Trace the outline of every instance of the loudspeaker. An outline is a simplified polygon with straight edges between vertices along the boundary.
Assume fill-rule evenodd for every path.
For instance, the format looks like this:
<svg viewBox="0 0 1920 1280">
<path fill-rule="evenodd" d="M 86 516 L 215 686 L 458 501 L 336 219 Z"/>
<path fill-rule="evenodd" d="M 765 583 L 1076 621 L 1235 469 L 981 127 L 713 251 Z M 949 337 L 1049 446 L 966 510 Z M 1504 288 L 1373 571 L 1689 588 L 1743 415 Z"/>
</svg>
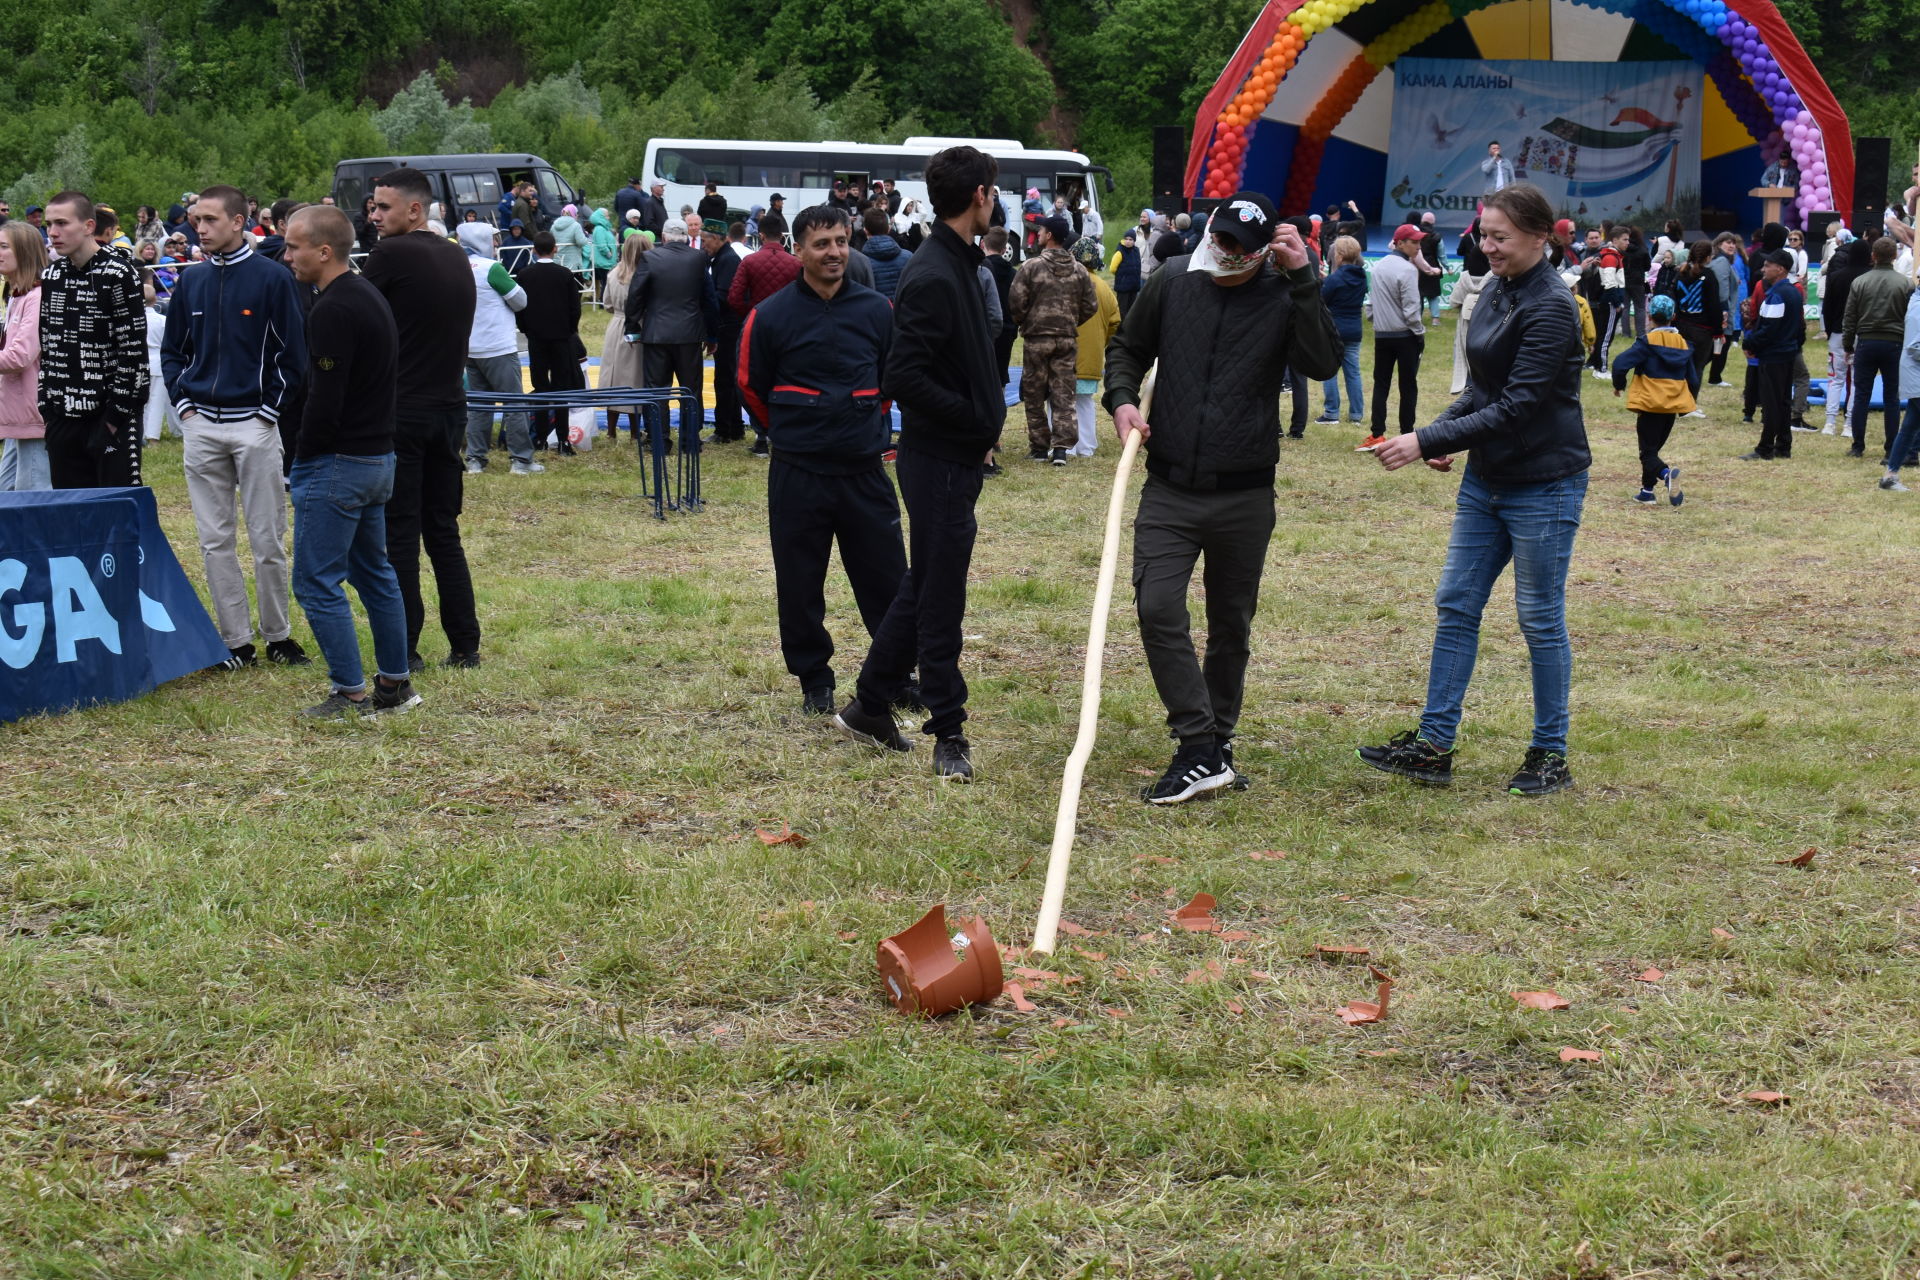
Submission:
<svg viewBox="0 0 1920 1280">
<path fill-rule="evenodd" d="M 1169 214 L 1186 210 L 1184 179 L 1187 157 L 1185 128 L 1177 126 L 1154 126 L 1153 131 L 1152 190 L 1154 209 Z"/>
<path fill-rule="evenodd" d="M 1820 260 L 1833 225 L 1840 220 L 1840 215 L 1833 211 L 1814 211 L 1807 214 L 1806 237 L 1806 251 L 1815 262 Z"/>
<path fill-rule="evenodd" d="M 1891 139 L 1883 137 L 1861 137 L 1855 139 L 1854 215 L 1851 225 L 1856 234 L 1871 240 L 1881 235 L 1889 183 Z"/>
</svg>

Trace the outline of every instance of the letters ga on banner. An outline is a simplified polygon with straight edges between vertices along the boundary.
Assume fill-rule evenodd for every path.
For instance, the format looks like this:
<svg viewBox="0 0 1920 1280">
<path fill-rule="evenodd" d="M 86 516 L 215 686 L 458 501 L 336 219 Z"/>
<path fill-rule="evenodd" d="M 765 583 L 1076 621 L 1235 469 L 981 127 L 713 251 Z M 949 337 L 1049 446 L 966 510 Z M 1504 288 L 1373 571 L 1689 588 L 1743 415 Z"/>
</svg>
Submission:
<svg viewBox="0 0 1920 1280">
<path fill-rule="evenodd" d="M 224 660 L 228 652 L 160 529 L 153 494 L 142 487 L 0 494 L 0 722 L 96 702 L 129 699 L 159 684 Z"/>
<path fill-rule="evenodd" d="M 1696 226 L 1700 202 L 1702 71 L 1692 62 L 1574 62 L 1403 58 L 1393 65 L 1394 93 L 1383 222 L 1416 221 L 1419 213 L 1433 209 L 1441 226 L 1467 226 L 1490 182 L 1481 167 L 1491 142 L 1498 142 L 1517 179 L 1539 186 L 1559 215 L 1586 224 L 1609 218 L 1657 225 L 1671 217 Z"/>
</svg>

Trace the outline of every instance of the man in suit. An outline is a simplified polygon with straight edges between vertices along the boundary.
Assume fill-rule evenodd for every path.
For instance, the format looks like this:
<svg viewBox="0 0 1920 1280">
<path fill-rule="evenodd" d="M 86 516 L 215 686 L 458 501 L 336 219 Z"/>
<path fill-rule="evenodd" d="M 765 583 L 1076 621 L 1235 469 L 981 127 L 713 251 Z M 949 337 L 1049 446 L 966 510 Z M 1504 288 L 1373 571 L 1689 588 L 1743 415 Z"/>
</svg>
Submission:
<svg viewBox="0 0 1920 1280">
<path fill-rule="evenodd" d="M 682 386 L 692 391 L 691 428 L 689 432 L 686 403 L 681 404 L 683 438 L 697 434 L 704 410 L 702 399 L 702 347 L 712 353 L 717 337 L 718 306 L 708 269 L 708 255 L 691 244 L 683 224 L 668 224 L 659 247 L 642 255 L 634 269 L 625 307 L 627 340 L 643 343 L 643 375 L 647 387 Z"/>
</svg>

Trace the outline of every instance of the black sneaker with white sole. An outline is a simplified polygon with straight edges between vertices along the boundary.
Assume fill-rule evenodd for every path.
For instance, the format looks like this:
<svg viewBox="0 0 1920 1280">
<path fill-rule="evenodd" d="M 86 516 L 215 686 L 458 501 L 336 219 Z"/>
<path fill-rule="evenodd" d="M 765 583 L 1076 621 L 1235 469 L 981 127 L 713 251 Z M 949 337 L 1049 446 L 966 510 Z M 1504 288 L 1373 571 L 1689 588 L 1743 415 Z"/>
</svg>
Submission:
<svg viewBox="0 0 1920 1280">
<path fill-rule="evenodd" d="M 890 712 L 874 715 L 866 712 L 855 697 L 834 718 L 834 725 L 857 741 L 886 750 L 903 753 L 911 752 L 911 745 L 902 735 Z"/>
<path fill-rule="evenodd" d="M 1218 747 L 1213 745 L 1183 745 L 1177 749 L 1166 772 L 1158 782 L 1142 790 L 1142 798 L 1146 803 L 1163 806 L 1183 803 L 1207 792 L 1232 785 L 1235 775 L 1225 762 Z"/>
<path fill-rule="evenodd" d="M 342 720 L 360 717 L 366 709 L 364 700 L 357 701 L 340 692 L 334 691 L 323 702 L 304 709 L 301 713 L 303 717 L 321 720 Z"/>
<path fill-rule="evenodd" d="M 233 671 L 258 665 L 257 648 L 250 642 L 237 647 L 229 649 L 229 657 L 216 665 L 208 670 Z"/>
<path fill-rule="evenodd" d="M 1232 791 L 1245 791 L 1251 787 L 1253 781 L 1235 764 L 1233 744 L 1230 739 L 1219 743 L 1219 750 L 1224 764 L 1233 774 Z"/>
<path fill-rule="evenodd" d="M 1574 781 L 1565 755 L 1560 752 L 1535 747 L 1528 749 L 1520 769 L 1510 780 L 1508 788 L 1509 794 L 1530 797 L 1542 796 L 1572 787 Z"/>
<path fill-rule="evenodd" d="M 396 685 L 389 686 L 376 677 L 363 708 L 363 713 L 377 715 L 396 713 L 405 713 L 422 703 L 422 699 L 415 691 L 409 680 L 402 680 Z"/>
<path fill-rule="evenodd" d="M 299 666 L 309 666 L 313 662 L 298 642 L 289 637 L 278 641 L 269 642 L 266 647 L 266 655 L 269 661 L 278 665 Z"/>
<path fill-rule="evenodd" d="M 970 757 L 970 745 L 964 737 L 955 736 L 936 739 L 933 766 L 935 774 L 941 778 L 963 782 L 972 782 L 974 773 Z"/>
<path fill-rule="evenodd" d="M 1064 448 L 1056 447 L 1051 450 L 1049 457 L 1050 465 L 1057 467 L 1064 467 L 1068 465 L 1068 451 Z"/>
<path fill-rule="evenodd" d="M 1421 737 L 1416 729 L 1401 733 L 1382 746 L 1363 746 L 1356 749 L 1356 754 L 1361 761 L 1376 769 L 1408 778 L 1423 785 L 1450 786 L 1454 751 L 1450 748 L 1443 751 Z"/>
<path fill-rule="evenodd" d="M 818 686 L 804 690 L 802 712 L 808 716 L 828 716 L 833 714 L 835 710 L 834 688 L 830 686 Z"/>
</svg>

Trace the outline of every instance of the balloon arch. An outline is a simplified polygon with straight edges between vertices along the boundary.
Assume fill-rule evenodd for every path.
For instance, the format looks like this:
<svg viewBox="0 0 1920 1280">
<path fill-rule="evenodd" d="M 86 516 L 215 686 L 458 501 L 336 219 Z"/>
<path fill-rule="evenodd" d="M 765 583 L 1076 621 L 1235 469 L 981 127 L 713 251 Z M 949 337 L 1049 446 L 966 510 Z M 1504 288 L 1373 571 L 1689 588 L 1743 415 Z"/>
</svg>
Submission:
<svg viewBox="0 0 1920 1280">
<path fill-rule="evenodd" d="M 1601 61 L 1676 57 L 1700 64 L 1710 87 L 1704 113 L 1703 187 L 1752 226 L 1759 210 L 1745 192 L 1783 151 L 1791 155 L 1801 176 L 1791 207 L 1801 221 L 1814 209 L 1852 213 L 1853 149 L 1846 117 L 1780 13 L 1768 0 L 1473 0 L 1269 0 L 1200 107 L 1184 179 L 1187 194 L 1220 199 L 1245 185 L 1273 193 L 1284 213 L 1299 213 L 1381 191 L 1393 78 L 1375 79 L 1403 55 Z"/>
</svg>

